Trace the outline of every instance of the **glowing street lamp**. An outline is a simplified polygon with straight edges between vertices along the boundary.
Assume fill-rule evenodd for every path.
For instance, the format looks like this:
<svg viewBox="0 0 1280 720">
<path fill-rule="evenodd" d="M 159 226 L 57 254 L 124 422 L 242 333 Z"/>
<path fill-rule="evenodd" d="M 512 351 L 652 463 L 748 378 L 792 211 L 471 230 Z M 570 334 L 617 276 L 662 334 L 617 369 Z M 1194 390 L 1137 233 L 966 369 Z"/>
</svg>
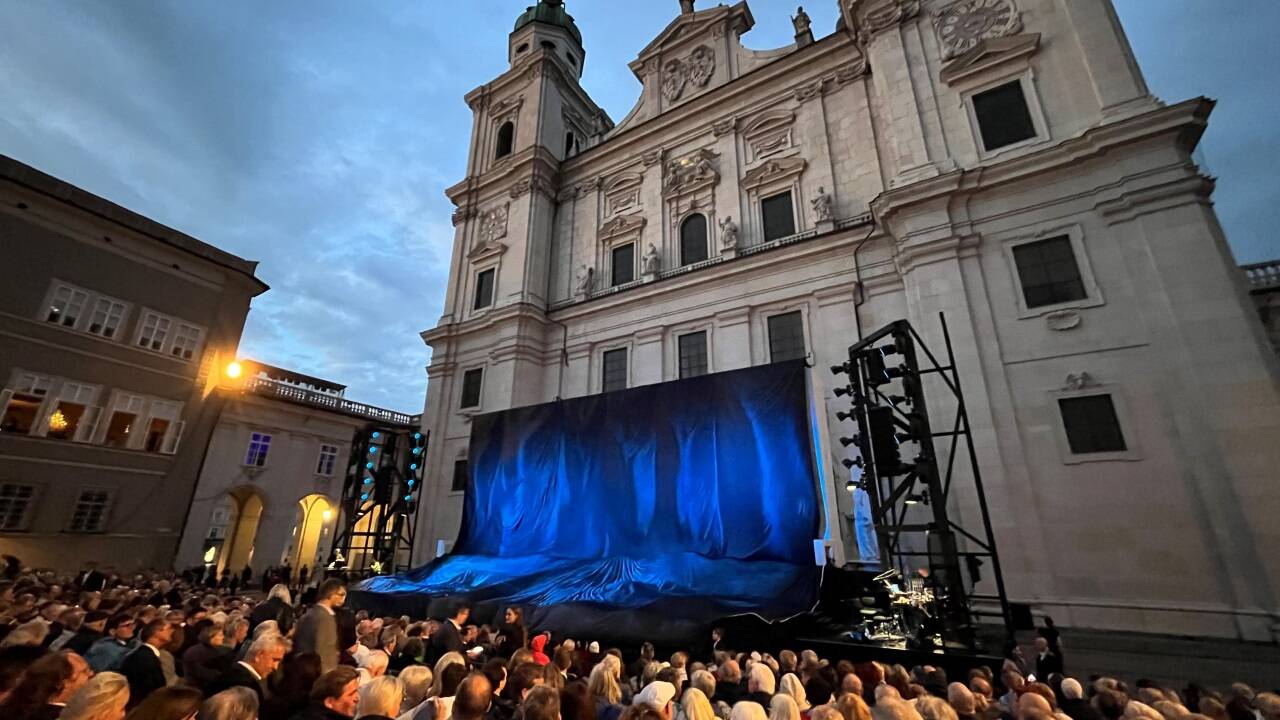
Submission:
<svg viewBox="0 0 1280 720">
<path fill-rule="evenodd" d="M 231 379 L 236 379 L 240 377 L 242 373 L 242 367 L 240 363 L 236 361 L 234 361 L 227 364 L 225 368 L 225 375 Z"/>
</svg>

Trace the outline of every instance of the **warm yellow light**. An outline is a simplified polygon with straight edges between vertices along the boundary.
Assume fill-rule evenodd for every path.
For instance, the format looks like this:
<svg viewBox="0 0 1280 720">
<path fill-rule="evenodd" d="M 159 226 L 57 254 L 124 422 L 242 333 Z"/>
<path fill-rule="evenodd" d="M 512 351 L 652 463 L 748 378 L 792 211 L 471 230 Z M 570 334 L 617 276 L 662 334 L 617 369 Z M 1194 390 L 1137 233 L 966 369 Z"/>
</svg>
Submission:
<svg viewBox="0 0 1280 720">
<path fill-rule="evenodd" d="M 204 554 L 203 559 L 204 563 L 209 564 L 213 563 L 215 561 L 217 552 L 217 547 L 215 546 L 207 549 Z"/>
<path fill-rule="evenodd" d="M 233 361 L 226 366 L 225 371 L 226 376 L 232 379 L 235 379 L 240 377 L 242 373 L 242 368 L 239 362 L 235 362 Z"/>
<path fill-rule="evenodd" d="M 60 409 L 57 410 L 49 417 L 48 424 L 51 431 L 59 432 L 65 430 L 68 426 L 68 422 L 65 416 Z"/>
<path fill-rule="evenodd" d="M 330 521 L 332 517 L 332 511 L 327 509 L 322 512 L 322 519 L 326 522 Z"/>
</svg>

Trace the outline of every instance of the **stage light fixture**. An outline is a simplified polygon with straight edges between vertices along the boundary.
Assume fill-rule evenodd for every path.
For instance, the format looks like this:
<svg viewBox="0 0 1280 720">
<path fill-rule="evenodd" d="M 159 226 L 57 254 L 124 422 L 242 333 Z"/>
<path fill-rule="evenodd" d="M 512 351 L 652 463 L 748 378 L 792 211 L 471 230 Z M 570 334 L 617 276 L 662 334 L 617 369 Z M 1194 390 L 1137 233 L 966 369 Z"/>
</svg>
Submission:
<svg viewBox="0 0 1280 720">
<path fill-rule="evenodd" d="M 412 472 L 412 470 L 417 470 L 418 466 L 416 462 L 410 464 L 409 468 Z"/>
<path fill-rule="evenodd" d="M 836 387 L 833 394 L 837 397 L 841 397 L 848 396 L 852 394 L 852 389 L 846 386 Z"/>
<path fill-rule="evenodd" d="M 846 469 L 851 469 L 854 467 L 863 468 L 864 466 L 863 458 L 859 457 L 855 459 L 844 458 L 841 462 Z"/>
<path fill-rule="evenodd" d="M 851 437 L 843 437 L 839 438 L 839 442 L 845 447 L 855 444 L 860 444 L 861 437 L 857 435 Z"/>
<path fill-rule="evenodd" d="M 368 493 L 364 493 L 360 496 L 362 501 L 366 501 L 370 498 Z"/>
<path fill-rule="evenodd" d="M 368 485 L 372 483 L 373 481 L 371 477 L 365 477 L 363 481 L 363 485 Z"/>
<path fill-rule="evenodd" d="M 422 434 L 419 432 L 415 432 L 413 435 L 413 439 L 416 441 L 420 441 L 422 438 Z"/>
<path fill-rule="evenodd" d="M 378 446 L 374 445 L 370 445 L 368 452 L 370 455 L 375 454 L 376 454 L 378 450 Z"/>
<path fill-rule="evenodd" d="M 406 502 L 411 500 L 411 495 L 405 495 L 403 498 Z"/>
<path fill-rule="evenodd" d="M 849 411 L 838 411 L 837 414 L 837 419 L 842 422 L 849 420 L 853 418 L 853 413 Z"/>
<path fill-rule="evenodd" d="M 412 449 L 412 454 L 417 455 L 421 453 L 421 448 L 417 447 L 416 447 Z"/>
<path fill-rule="evenodd" d="M 929 492 L 925 491 L 921 491 L 920 493 L 912 493 L 908 494 L 904 501 L 906 505 L 910 506 L 920 504 L 927 506 L 930 504 Z"/>
<path fill-rule="evenodd" d="M 370 438 L 377 439 L 381 436 L 379 431 L 373 431 Z"/>
<path fill-rule="evenodd" d="M 860 489 L 865 491 L 865 485 L 862 481 L 851 479 L 847 481 L 845 486 L 848 491 L 852 492 L 856 490 Z"/>
</svg>

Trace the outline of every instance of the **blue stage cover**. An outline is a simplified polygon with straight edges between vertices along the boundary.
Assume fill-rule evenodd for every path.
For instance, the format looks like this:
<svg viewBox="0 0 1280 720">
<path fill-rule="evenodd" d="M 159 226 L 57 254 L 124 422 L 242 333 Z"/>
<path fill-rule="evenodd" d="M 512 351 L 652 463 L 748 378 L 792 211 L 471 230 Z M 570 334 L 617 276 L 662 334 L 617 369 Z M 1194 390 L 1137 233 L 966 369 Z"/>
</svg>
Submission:
<svg viewBox="0 0 1280 720">
<path fill-rule="evenodd" d="M 808 610 L 815 601 L 820 577 L 812 549 L 820 518 L 804 361 L 793 361 L 500 412 L 474 418 L 469 456 L 471 472 L 460 534 L 451 554 L 403 575 L 368 579 L 360 589 L 372 593 L 464 597 L 474 603 L 493 602 L 539 606 L 584 603 L 603 610 L 682 606 L 706 620 L 752 611 L 772 620 Z"/>
</svg>

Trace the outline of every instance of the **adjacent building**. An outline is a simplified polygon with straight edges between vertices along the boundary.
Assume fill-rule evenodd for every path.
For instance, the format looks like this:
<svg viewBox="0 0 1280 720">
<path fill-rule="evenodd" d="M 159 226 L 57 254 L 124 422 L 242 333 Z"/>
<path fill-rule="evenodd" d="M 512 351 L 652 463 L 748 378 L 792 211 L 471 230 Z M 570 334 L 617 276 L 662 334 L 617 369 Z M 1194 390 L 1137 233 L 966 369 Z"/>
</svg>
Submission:
<svg viewBox="0 0 1280 720">
<path fill-rule="evenodd" d="M 342 508 L 344 486 L 354 463 L 365 459 L 352 457 L 353 443 L 369 426 L 407 429 L 418 425 L 419 418 L 346 399 L 344 385 L 251 360 L 237 362 L 239 377 L 221 383 L 217 391 L 221 407 L 186 520 L 177 567 L 211 566 L 218 572 L 240 573 L 248 566 L 256 579 L 268 567 L 308 568 L 309 573 L 329 564 L 335 536 L 347 527 L 352 508 Z"/>
<path fill-rule="evenodd" d="M 1270 342 L 1275 349 L 1280 353 L 1280 260 L 1243 266 L 1249 283 L 1250 293 L 1254 301 Z"/>
<path fill-rule="evenodd" d="M 742 45 L 755 20 L 747 1 L 700 9 L 690 0 L 629 66 L 644 87 L 635 108 L 616 125 L 580 84 L 588 44 L 561 1 L 543 0 L 520 15 L 507 45 L 510 68 L 465 96 L 474 117 L 466 177 L 451 189 L 456 236 L 443 316 L 422 337 L 433 349 L 423 427 L 432 438 L 418 549 L 420 561 L 454 539 L 460 522 L 471 417 L 480 413 L 800 357 L 821 369 L 844 361 L 846 347 L 874 328 L 905 317 L 931 342 L 941 345 L 938 314 L 947 314 L 1011 596 L 1070 625 L 1271 640 L 1280 616 L 1280 523 L 1275 522 L 1280 421 L 1277 364 L 1212 207 L 1213 183 L 1191 158 L 1215 104 L 1203 97 L 1167 103 L 1151 96 L 1109 0 L 839 0 L 840 26 L 822 37 L 799 12 L 794 45 L 758 52 Z M 837 559 L 857 559 L 855 494 L 846 491 L 845 448 L 828 440 L 822 464 Z M 824 440 L 851 431 L 835 414 L 846 407 L 824 371 L 815 373 Z M 974 521 L 974 498 L 957 489 L 951 516 Z"/>
<path fill-rule="evenodd" d="M 16 555 L 32 566 L 72 570 L 89 560 L 124 570 L 170 566 L 193 497 L 200 466 L 220 409 L 215 390 L 221 364 L 234 358 L 251 300 L 268 289 L 255 275 L 255 265 L 4 156 L 0 159 L 0 384 L 0 553 Z"/>
</svg>

